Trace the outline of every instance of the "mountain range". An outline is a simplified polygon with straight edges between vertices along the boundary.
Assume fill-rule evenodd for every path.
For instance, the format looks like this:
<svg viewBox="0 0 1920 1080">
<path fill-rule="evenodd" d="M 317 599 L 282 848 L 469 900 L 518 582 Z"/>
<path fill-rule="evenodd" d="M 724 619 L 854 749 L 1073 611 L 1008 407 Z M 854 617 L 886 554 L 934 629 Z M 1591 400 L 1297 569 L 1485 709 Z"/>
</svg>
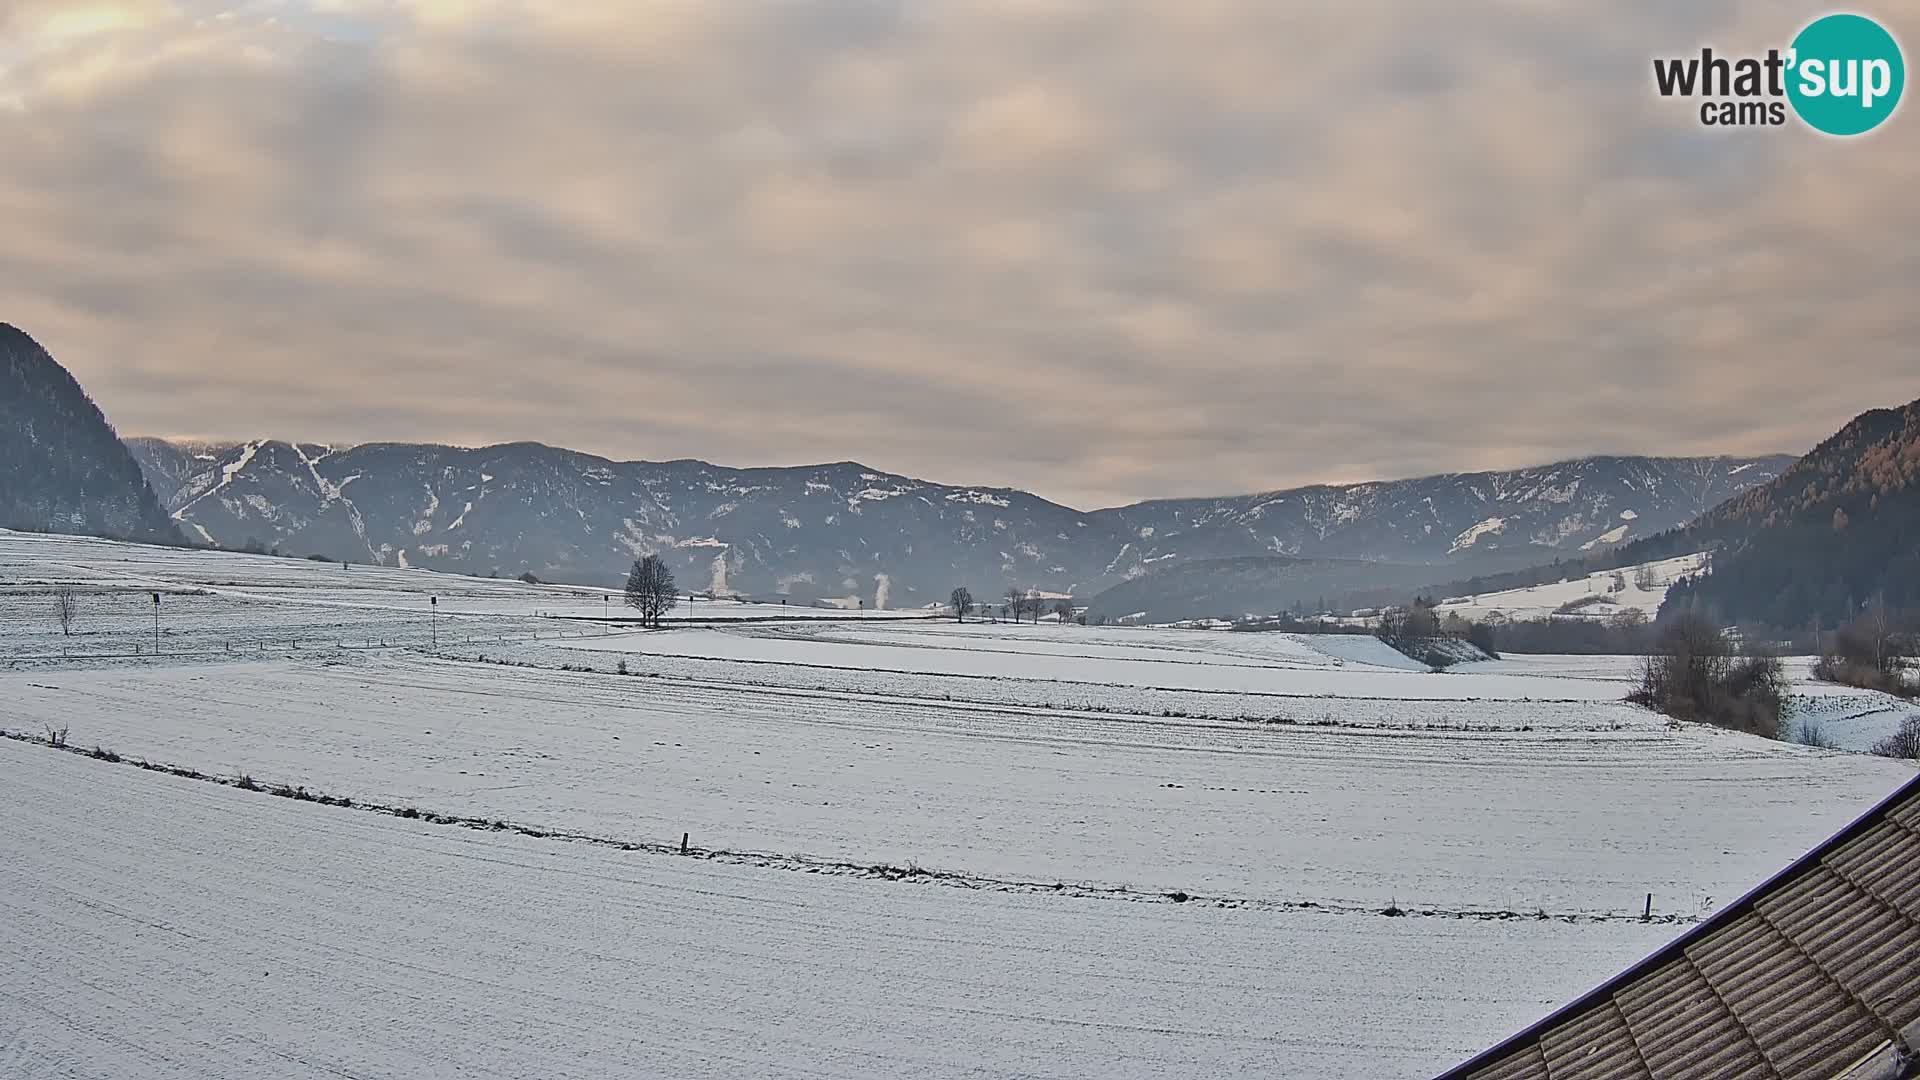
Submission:
<svg viewBox="0 0 1920 1080">
<path fill-rule="evenodd" d="M 113 536 L 176 543 L 180 535 L 143 478 L 143 473 L 98 408 L 73 377 L 24 331 L 0 322 L 0 527 Z"/>
<path fill-rule="evenodd" d="M 1792 521 L 1774 532 L 1815 544 L 1804 524 L 1816 508 L 1836 534 L 1851 520 L 1903 522 L 1914 470 L 1913 407 L 1869 413 L 1796 465 L 1792 457 L 1591 457 L 1531 468 L 1299 488 L 1223 498 L 1167 499 L 1083 512 L 1016 489 L 938 484 L 847 462 L 802 467 L 732 468 L 698 461 L 622 462 L 527 442 L 474 448 L 389 442 L 340 447 L 267 440 L 212 445 L 137 438 L 123 443 L 71 375 L 20 329 L 0 327 L 0 526 L 118 536 L 439 569 L 613 584 L 639 554 L 663 555 L 686 587 L 718 593 L 904 607 L 941 603 L 956 584 L 986 599 L 1013 587 L 1076 595 L 1097 613 L 1172 618 L 1279 610 L 1342 589 L 1389 588 L 1564 560 L 1592 561 L 1653 544 L 1740 543 L 1751 531 Z M 1865 578 L 1820 588 L 1837 595 L 1888 582 Z M 1844 550 L 1881 543 L 1864 531 L 1837 541 Z"/>
<path fill-rule="evenodd" d="M 1556 552 L 1590 551 L 1677 526 L 1738 491 L 1776 477 L 1791 457 L 1731 458 L 1595 457 L 1535 468 L 1338 486 L 1323 485 L 1228 498 L 1162 500 L 1084 512 L 1014 489 L 937 484 L 847 462 L 803 467 L 733 469 L 697 461 L 622 462 L 531 443 L 472 448 L 386 443 L 339 447 L 268 440 L 212 445 L 135 438 L 128 443 L 166 506 L 192 538 L 230 548 L 252 546 L 359 561 L 585 582 L 616 582 L 637 554 L 665 556 L 686 588 L 804 600 L 855 598 L 872 605 L 902 607 L 941 602 L 956 583 L 985 598 L 1013 586 L 1087 597 L 1178 564 L 1219 559 L 1291 559 L 1300 581 L 1352 577 L 1360 561 L 1376 579 L 1391 565 L 1489 567 L 1536 562 Z"/>
</svg>

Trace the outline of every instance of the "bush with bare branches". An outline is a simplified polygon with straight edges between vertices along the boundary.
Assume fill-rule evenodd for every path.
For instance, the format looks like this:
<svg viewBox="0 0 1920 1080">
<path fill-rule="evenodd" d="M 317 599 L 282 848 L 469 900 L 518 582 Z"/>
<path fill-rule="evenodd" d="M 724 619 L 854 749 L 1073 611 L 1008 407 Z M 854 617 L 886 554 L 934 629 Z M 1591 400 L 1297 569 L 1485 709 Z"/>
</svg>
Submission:
<svg viewBox="0 0 1920 1080">
<path fill-rule="evenodd" d="M 1920 760 L 1920 716 L 1908 716 L 1903 720 L 1900 728 L 1894 733 L 1875 743 L 1871 749 L 1874 754 L 1885 757 L 1913 760 Z"/>
<path fill-rule="evenodd" d="M 1691 611 L 1665 621 L 1656 630 L 1655 651 L 1643 659 L 1639 685 L 1627 698 L 1681 721 L 1695 721 L 1775 739 L 1785 738 L 1784 721 L 1789 693 L 1788 682 L 1779 658 L 1770 655 L 1736 656 L 1719 627 Z"/>
</svg>

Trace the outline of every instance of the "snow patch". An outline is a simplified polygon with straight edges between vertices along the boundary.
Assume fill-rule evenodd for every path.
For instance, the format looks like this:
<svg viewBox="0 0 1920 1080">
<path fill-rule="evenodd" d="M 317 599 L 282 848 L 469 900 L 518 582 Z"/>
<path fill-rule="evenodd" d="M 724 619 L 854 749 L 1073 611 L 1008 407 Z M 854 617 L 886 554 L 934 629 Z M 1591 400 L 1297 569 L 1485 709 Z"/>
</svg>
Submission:
<svg viewBox="0 0 1920 1080">
<path fill-rule="evenodd" d="M 1581 550 L 1591 550 L 1597 546 L 1615 544 L 1624 538 L 1630 526 L 1626 524 L 1622 524 L 1581 545 Z"/>
<path fill-rule="evenodd" d="M 235 461 L 221 467 L 221 479 L 211 488 L 197 496 L 171 515 L 175 520 L 183 520 L 183 515 L 194 505 L 208 496 L 229 486 L 233 480 L 253 459 L 261 445 L 259 442 L 248 442 L 245 446 L 239 458 Z"/>
<path fill-rule="evenodd" d="M 1449 549 L 1449 554 L 1456 553 L 1477 543 L 1483 536 L 1499 534 L 1505 532 L 1506 522 L 1504 518 L 1496 516 L 1484 519 L 1460 533 L 1455 539 Z"/>
<path fill-rule="evenodd" d="M 993 506 L 999 508 L 1006 508 L 1010 506 L 1010 501 L 989 492 L 971 491 L 949 493 L 945 497 L 947 501 L 968 503 Z"/>
</svg>

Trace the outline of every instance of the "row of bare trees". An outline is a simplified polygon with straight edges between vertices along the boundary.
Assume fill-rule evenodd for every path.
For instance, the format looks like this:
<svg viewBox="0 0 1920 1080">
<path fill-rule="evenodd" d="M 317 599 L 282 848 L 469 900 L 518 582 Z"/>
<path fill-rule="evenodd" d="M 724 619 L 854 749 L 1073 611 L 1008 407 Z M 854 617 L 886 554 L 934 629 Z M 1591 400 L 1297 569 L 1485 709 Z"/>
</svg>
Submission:
<svg viewBox="0 0 1920 1080">
<path fill-rule="evenodd" d="M 1074 619 L 1076 610 L 1071 600 L 1062 598 L 1050 601 L 1017 588 L 1008 588 L 1001 609 L 1002 615 L 1016 622 L 1029 616 L 1036 624 L 1042 615 L 1052 612 L 1063 624 Z M 991 604 L 978 604 L 970 590 L 963 585 L 952 590 L 949 601 L 957 621 L 964 621 L 969 614 L 990 612 Z"/>
<path fill-rule="evenodd" d="M 1889 609 L 1882 598 L 1876 597 L 1854 620 L 1831 634 L 1821 643 L 1821 657 L 1812 671 L 1816 678 L 1911 697 L 1920 696 L 1920 680 L 1910 674 L 1916 656 L 1920 654 L 1920 635 L 1909 631 L 1910 618 L 1903 618 Z"/>
</svg>

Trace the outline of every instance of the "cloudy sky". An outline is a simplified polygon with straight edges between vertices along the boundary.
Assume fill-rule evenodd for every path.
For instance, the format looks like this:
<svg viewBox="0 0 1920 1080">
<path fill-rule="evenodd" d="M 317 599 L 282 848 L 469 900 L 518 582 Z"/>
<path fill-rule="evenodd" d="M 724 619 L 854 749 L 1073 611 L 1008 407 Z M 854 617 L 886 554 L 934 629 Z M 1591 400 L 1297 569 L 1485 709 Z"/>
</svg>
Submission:
<svg viewBox="0 0 1920 1080">
<path fill-rule="evenodd" d="M 32 333 L 81 379 L 124 433 L 316 440 L 542 441 L 621 458 L 697 457 L 739 466 L 851 459 L 931 479 L 1019 486 L 1074 505 L 1526 464 L 1589 452 L 1730 453 L 1803 449 L 1862 409 L 1920 397 L 1920 121 L 1911 104 L 1874 135 L 1840 142 L 1797 127 L 1713 132 L 1650 88 L 1652 56 L 1779 47 L 1820 8 L 1769 0 L 1276 3 L 1271 0 L 290 0 L 0 0 L 0 317 Z M 1920 0 L 1885 0 L 1870 10 L 1907 43 L 1920 42 Z"/>
</svg>

